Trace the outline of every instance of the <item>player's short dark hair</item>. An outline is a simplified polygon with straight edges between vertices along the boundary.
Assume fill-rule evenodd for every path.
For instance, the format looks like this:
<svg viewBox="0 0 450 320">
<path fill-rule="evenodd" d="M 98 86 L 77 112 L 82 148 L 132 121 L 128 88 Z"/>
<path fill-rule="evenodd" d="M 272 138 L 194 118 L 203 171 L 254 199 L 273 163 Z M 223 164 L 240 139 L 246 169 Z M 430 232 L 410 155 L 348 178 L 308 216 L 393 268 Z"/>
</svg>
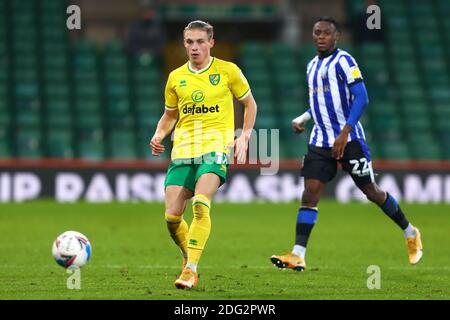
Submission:
<svg viewBox="0 0 450 320">
<path fill-rule="evenodd" d="M 322 21 L 328 22 L 334 25 L 336 30 L 339 32 L 341 32 L 341 28 L 339 23 L 333 18 L 329 16 L 323 16 L 319 18 L 318 18 L 315 23 Z"/>
<path fill-rule="evenodd" d="M 191 21 L 185 28 L 183 34 L 184 36 L 185 31 L 189 30 L 198 29 L 205 31 L 207 32 L 208 38 L 209 39 L 213 38 L 213 26 L 206 22 L 199 20 L 194 20 L 196 21 Z"/>
</svg>

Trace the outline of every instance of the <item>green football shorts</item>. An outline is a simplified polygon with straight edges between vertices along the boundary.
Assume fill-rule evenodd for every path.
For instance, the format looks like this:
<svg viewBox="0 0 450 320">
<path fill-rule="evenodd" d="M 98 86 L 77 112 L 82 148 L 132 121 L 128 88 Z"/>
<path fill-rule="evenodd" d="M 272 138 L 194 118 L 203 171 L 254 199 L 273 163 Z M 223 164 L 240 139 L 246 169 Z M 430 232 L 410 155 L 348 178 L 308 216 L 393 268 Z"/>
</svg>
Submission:
<svg viewBox="0 0 450 320">
<path fill-rule="evenodd" d="M 174 185 L 183 186 L 192 191 L 195 191 L 195 186 L 200 176 L 206 173 L 215 173 L 220 179 L 220 186 L 226 183 L 228 166 L 227 155 L 224 153 L 216 152 L 212 152 L 197 158 L 185 159 L 175 159 L 170 162 L 164 184 L 166 189 L 170 185 Z"/>
</svg>

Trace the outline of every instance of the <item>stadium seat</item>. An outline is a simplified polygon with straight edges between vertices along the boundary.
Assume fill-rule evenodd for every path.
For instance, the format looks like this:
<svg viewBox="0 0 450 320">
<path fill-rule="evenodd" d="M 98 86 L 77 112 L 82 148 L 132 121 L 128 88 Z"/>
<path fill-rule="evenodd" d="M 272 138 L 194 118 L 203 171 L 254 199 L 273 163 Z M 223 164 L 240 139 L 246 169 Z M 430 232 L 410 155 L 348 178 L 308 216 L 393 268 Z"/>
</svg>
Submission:
<svg viewBox="0 0 450 320">
<path fill-rule="evenodd" d="M 57 129 L 53 128 L 48 129 L 47 134 L 46 144 L 47 150 L 47 155 L 52 158 L 74 158 L 73 138 L 72 129 L 65 127 L 67 128 L 62 127 Z"/>
<path fill-rule="evenodd" d="M 128 160 L 137 158 L 137 154 L 135 144 L 136 139 L 132 130 L 126 130 L 123 129 L 119 130 L 111 130 L 109 137 L 109 157 L 115 159 Z"/>
<path fill-rule="evenodd" d="M 405 143 L 398 141 L 390 141 L 390 143 L 386 143 L 378 145 L 380 154 L 384 159 L 404 160 L 408 160 L 411 159 L 411 155 L 407 146 L 406 143 Z"/>
<path fill-rule="evenodd" d="M 89 160 L 102 160 L 105 158 L 104 141 L 104 136 L 102 128 L 85 128 L 78 131 L 77 136 L 77 150 L 78 148 L 77 156 L 82 159 Z"/>
<path fill-rule="evenodd" d="M 11 141 L 10 132 L 10 128 L 4 125 L 0 125 L 0 159 L 2 159 L 9 158 L 13 156 L 13 154 L 10 141 Z"/>
<path fill-rule="evenodd" d="M 18 129 L 15 134 L 15 144 L 17 152 L 16 151 L 16 156 L 22 158 L 41 158 L 43 155 L 42 148 L 41 150 L 42 140 L 41 132 L 39 129 L 27 128 L 25 129 Z"/>
</svg>

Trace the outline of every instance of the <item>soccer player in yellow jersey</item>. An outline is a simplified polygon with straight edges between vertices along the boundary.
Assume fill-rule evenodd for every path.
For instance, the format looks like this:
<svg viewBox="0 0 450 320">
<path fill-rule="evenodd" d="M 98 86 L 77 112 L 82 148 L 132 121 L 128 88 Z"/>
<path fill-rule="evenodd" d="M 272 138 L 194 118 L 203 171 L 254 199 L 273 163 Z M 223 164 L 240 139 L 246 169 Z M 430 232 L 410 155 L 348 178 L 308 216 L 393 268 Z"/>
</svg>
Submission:
<svg viewBox="0 0 450 320">
<path fill-rule="evenodd" d="M 165 90 L 165 111 L 159 122 L 155 133 L 150 142 L 152 154 L 156 156 L 165 150 L 161 142 L 175 127 L 173 148 L 165 182 L 165 218 L 170 235 L 181 250 L 183 257 L 183 267 L 181 275 L 175 282 L 176 288 L 194 288 L 197 284 L 197 265 L 209 236 L 211 227 L 210 213 L 211 201 L 217 190 L 226 180 L 229 156 L 233 147 L 238 163 L 245 162 L 250 135 L 254 125 L 257 107 L 246 78 L 235 64 L 210 56 L 210 50 L 214 46 L 213 27 L 204 21 L 191 21 L 184 30 L 184 45 L 189 59 L 187 63 L 171 72 L 168 78 Z M 234 141 L 234 118 L 233 95 L 245 106 L 244 121 L 241 135 Z M 190 227 L 183 218 L 187 202 L 192 197 L 193 220 Z"/>
</svg>

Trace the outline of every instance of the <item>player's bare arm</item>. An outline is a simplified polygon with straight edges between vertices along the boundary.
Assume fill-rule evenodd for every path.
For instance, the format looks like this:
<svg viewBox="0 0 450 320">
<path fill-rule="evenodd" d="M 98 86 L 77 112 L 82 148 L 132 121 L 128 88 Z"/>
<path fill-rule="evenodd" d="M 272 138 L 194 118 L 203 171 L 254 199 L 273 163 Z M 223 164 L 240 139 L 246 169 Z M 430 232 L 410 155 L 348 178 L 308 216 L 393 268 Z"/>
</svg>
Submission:
<svg viewBox="0 0 450 320">
<path fill-rule="evenodd" d="M 163 115 L 159 121 L 157 127 L 156 131 L 149 144 L 151 148 L 153 156 L 159 156 L 159 154 L 164 152 L 165 148 L 163 144 L 161 144 L 162 140 L 172 131 L 176 124 L 178 117 L 178 109 L 174 110 L 170 110 L 166 109 Z"/>
<path fill-rule="evenodd" d="M 254 126 L 256 117 L 257 109 L 256 101 L 251 93 L 241 101 L 245 108 L 243 125 L 243 129 L 241 135 L 236 139 L 235 144 L 235 152 L 237 159 L 238 163 L 245 163 L 247 153 L 248 145 L 249 140 Z"/>
</svg>

